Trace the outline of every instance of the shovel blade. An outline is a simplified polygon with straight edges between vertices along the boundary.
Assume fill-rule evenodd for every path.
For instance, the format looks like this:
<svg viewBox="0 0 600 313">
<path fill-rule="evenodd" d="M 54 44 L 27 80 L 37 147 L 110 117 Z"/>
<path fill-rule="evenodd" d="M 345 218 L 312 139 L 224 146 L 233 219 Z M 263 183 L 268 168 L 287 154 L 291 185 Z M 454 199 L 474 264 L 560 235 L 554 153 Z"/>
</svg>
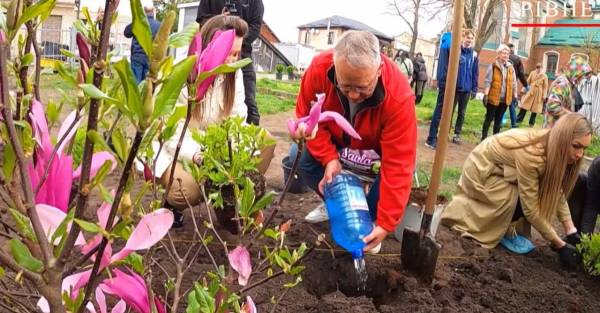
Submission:
<svg viewBox="0 0 600 313">
<path fill-rule="evenodd" d="M 403 239 L 401 253 L 401 261 L 404 269 L 414 274 L 422 281 L 428 284 L 433 282 L 434 275 L 440 248 L 440 245 L 433 240 L 430 236 L 426 236 L 422 239 L 420 238 L 419 233 L 411 230 L 405 229 L 403 235 Z"/>
<path fill-rule="evenodd" d="M 419 255 L 420 243 L 419 232 L 408 229 L 404 229 L 403 234 L 401 250 L 401 262 L 404 269 L 410 272 L 416 272 L 419 267 Z"/>
</svg>

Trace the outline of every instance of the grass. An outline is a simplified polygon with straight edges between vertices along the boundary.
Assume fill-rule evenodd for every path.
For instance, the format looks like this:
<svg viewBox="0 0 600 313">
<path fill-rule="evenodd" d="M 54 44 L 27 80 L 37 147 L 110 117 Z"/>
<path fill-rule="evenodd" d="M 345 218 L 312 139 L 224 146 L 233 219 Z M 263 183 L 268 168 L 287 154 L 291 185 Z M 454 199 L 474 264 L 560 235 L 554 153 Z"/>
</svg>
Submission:
<svg viewBox="0 0 600 313">
<path fill-rule="evenodd" d="M 258 106 L 260 114 L 271 114 L 288 111 L 294 109 L 295 105 L 295 99 L 282 99 L 276 96 L 268 94 L 263 94 L 257 92 L 256 99 Z"/>
<path fill-rule="evenodd" d="M 449 199 L 451 199 L 454 192 L 458 183 L 458 181 L 462 172 L 462 167 L 445 167 L 442 173 L 441 184 L 438 193 L 444 196 Z M 425 188 L 429 185 L 429 181 L 431 173 L 431 168 L 419 165 L 417 168 L 417 174 L 419 181 L 420 187 Z M 416 187 L 416 180 L 413 179 L 413 186 Z"/>
<path fill-rule="evenodd" d="M 263 79 L 258 80 L 257 85 L 258 88 L 265 88 L 267 89 L 281 91 L 294 94 L 298 94 L 299 90 L 299 81 L 295 81 L 291 82 L 287 81 L 282 81 L 274 80 L 266 78 L 261 78 Z"/>
<path fill-rule="evenodd" d="M 471 143 L 476 144 L 480 141 L 482 126 L 485 116 L 486 110 L 480 100 L 470 100 L 467 107 L 461 136 L 463 140 Z M 416 111 L 417 119 L 422 122 L 431 121 L 437 98 L 437 91 L 428 89 L 425 92 L 421 103 L 416 106 Z M 592 143 L 586 152 L 586 156 L 594 157 L 600 155 L 600 138 L 594 134 Z M 506 121 L 502 130 L 507 130 L 510 126 L 509 112 L 507 110 L 505 119 Z M 539 113 L 534 128 L 542 128 L 543 119 Z M 454 114 L 451 128 L 455 126 L 456 114 Z M 528 113 L 524 122 L 528 121 L 529 117 Z M 489 134 L 491 135 L 492 131 L 492 126 L 490 126 Z M 524 127 L 528 127 L 527 123 L 523 123 Z M 516 110 L 518 114 L 519 109 Z"/>
</svg>

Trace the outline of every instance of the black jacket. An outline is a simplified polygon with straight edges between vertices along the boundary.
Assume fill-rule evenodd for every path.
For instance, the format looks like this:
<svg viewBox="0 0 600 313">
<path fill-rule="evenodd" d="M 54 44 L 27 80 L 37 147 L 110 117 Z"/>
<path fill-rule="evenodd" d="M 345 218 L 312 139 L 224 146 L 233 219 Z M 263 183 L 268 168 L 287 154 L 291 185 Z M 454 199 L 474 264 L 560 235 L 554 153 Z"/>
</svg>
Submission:
<svg viewBox="0 0 600 313">
<path fill-rule="evenodd" d="M 128 24 L 124 30 L 124 34 L 126 38 L 132 38 L 133 36 L 131 47 L 131 59 L 139 60 L 147 62 L 147 57 L 143 49 L 137 40 L 134 36 L 132 30 L 132 24 Z M 151 16 L 147 16 L 148 20 L 151 30 L 152 34 L 152 38 L 154 38 L 160 27 L 160 23 Z"/>
<path fill-rule="evenodd" d="M 527 79 L 526 78 L 524 68 L 519 56 L 511 53 L 509 57 L 509 59 L 513 65 L 514 68 L 518 79 L 524 87 L 528 87 Z"/>
<path fill-rule="evenodd" d="M 414 61 L 413 62 L 413 69 L 414 67 L 413 74 L 413 80 L 416 81 L 427 81 L 428 79 L 427 70 L 426 66 L 425 61 L 422 57 L 416 57 Z"/>
<path fill-rule="evenodd" d="M 264 8 L 262 0 L 230 0 L 236 7 L 239 16 L 248 23 L 249 28 L 248 33 L 244 39 L 242 47 L 242 57 L 251 57 L 252 49 L 252 44 L 259 36 L 263 18 Z M 226 0 L 201 0 L 199 6 L 196 21 L 202 26 L 205 21 L 214 16 L 222 13 L 225 6 Z"/>
</svg>

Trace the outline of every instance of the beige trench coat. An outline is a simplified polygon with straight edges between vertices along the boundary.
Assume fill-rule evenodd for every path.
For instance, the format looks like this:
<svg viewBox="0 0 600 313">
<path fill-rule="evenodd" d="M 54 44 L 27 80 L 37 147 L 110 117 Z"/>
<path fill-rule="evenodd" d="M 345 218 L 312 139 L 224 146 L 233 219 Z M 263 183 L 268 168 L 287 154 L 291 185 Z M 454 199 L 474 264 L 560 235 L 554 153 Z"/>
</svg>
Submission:
<svg viewBox="0 0 600 313">
<path fill-rule="evenodd" d="M 473 238 L 486 248 L 494 248 L 506 233 L 511 223 L 517 202 L 520 196 L 525 218 L 517 227 L 520 234 L 530 237 L 530 225 L 537 229 L 546 240 L 555 240 L 558 236 L 550 223 L 540 216 L 539 211 L 538 191 L 540 179 L 545 167 L 545 158 L 542 154 L 543 148 L 539 146 L 533 146 L 521 149 L 507 149 L 501 146 L 500 141 L 514 146 L 515 139 L 522 143 L 531 136 L 536 137 L 549 130 L 513 129 L 487 139 L 476 147 L 470 154 L 464 164 L 463 171 L 460 177 L 456 194 L 443 213 L 442 220 L 444 224 L 461 233 L 463 237 Z M 557 216 L 561 222 L 571 219 L 568 206 L 564 198 L 560 200 Z"/>
<path fill-rule="evenodd" d="M 538 113 L 538 114 L 542 112 L 544 99 L 547 97 L 548 87 L 548 79 L 545 73 L 543 72 L 532 71 L 528 78 L 528 83 L 531 89 L 523 97 L 519 105 L 520 108 L 524 109 L 533 113 Z"/>
</svg>

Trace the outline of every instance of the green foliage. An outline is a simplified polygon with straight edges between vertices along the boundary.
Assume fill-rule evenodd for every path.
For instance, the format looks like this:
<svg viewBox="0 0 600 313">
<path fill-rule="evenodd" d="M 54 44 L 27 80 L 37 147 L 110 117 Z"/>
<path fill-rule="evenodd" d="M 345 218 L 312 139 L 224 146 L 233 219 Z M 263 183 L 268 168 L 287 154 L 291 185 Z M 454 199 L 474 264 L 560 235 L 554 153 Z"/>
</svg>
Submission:
<svg viewBox="0 0 600 313">
<path fill-rule="evenodd" d="M 169 38 L 169 45 L 174 48 L 188 47 L 192 40 L 194 36 L 199 30 L 199 23 L 193 22 L 188 24 L 179 32 L 172 34 Z"/>
<path fill-rule="evenodd" d="M 289 74 L 293 74 L 295 70 L 295 67 L 292 65 L 290 65 L 286 67 L 286 72 Z"/>
<path fill-rule="evenodd" d="M 174 66 L 170 75 L 171 76 L 169 80 L 165 81 L 156 97 L 156 103 L 153 114 L 154 119 L 162 116 L 166 114 L 171 113 L 184 85 L 192 70 L 196 61 L 196 56 L 191 56 L 180 62 Z"/>
<path fill-rule="evenodd" d="M 594 234 L 583 234 L 581 237 L 581 243 L 577 247 L 582 256 L 584 268 L 591 275 L 596 276 L 600 276 L 600 234 L 596 233 Z"/>
<path fill-rule="evenodd" d="M 283 64 L 277 64 L 276 67 L 276 72 L 280 74 L 282 74 L 285 69 L 285 65 Z"/>
<path fill-rule="evenodd" d="M 16 239 L 10 239 L 9 243 L 11 254 L 16 262 L 24 268 L 31 271 L 36 272 L 41 272 L 43 268 L 42 262 L 32 256 L 32 255 L 28 248 L 20 241 Z"/>
<path fill-rule="evenodd" d="M 9 208 L 9 211 L 21 235 L 30 240 L 35 241 L 35 236 L 29 218 L 24 215 L 18 211 L 12 208 Z"/>
<path fill-rule="evenodd" d="M 137 120 L 136 117 L 140 117 L 142 114 L 142 99 L 140 91 L 137 84 L 129 62 L 125 58 L 114 64 L 114 68 L 120 77 L 121 83 L 125 91 L 125 97 L 128 105 L 120 107 L 121 111 L 125 116 L 129 117 L 133 124 L 137 124 Z"/>
<path fill-rule="evenodd" d="M 257 86 L 260 90 L 260 88 L 290 93 L 296 96 L 299 92 L 300 84 L 296 81 L 291 82 L 285 81 L 274 80 L 266 78 L 262 78 L 257 81 Z"/>
<path fill-rule="evenodd" d="M 239 303 L 240 297 L 235 293 L 228 289 L 223 283 L 226 276 L 224 267 L 220 265 L 218 273 L 208 272 L 207 274 L 208 282 L 206 281 L 202 284 L 196 282 L 193 289 L 187 294 L 187 304 L 186 313 L 212 313 L 239 312 L 240 305 Z"/>
<path fill-rule="evenodd" d="M 279 97 L 269 94 L 265 94 L 257 93 L 256 100 L 261 114 L 270 114 L 282 112 L 286 112 L 295 109 L 295 99 L 289 98 L 291 99 L 283 99 Z"/>
<path fill-rule="evenodd" d="M 256 168 L 260 161 L 260 159 L 257 153 L 267 146 L 275 143 L 273 139 L 269 138 L 268 133 L 262 128 L 252 125 L 245 125 L 242 117 L 232 117 L 225 120 L 221 123 L 208 126 L 204 134 L 194 133 L 193 138 L 202 146 L 203 160 L 203 164 L 200 168 L 201 177 L 197 177 L 198 180 L 209 179 L 215 186 L 220 187 L 227 185 L 235 185 L 242 187 L 246 178 L 248 173 L 257 171 Z"/>
<path fill-rule="evenodd" d="M 148 59 L 152 59 L 152 34 L 147 17 L 145 13 L 142 5 L 140 0 L 131 0 L 130 3 L 132 18 L 132 32 L 147 56 L 148 56 Z"/>
</svg>

